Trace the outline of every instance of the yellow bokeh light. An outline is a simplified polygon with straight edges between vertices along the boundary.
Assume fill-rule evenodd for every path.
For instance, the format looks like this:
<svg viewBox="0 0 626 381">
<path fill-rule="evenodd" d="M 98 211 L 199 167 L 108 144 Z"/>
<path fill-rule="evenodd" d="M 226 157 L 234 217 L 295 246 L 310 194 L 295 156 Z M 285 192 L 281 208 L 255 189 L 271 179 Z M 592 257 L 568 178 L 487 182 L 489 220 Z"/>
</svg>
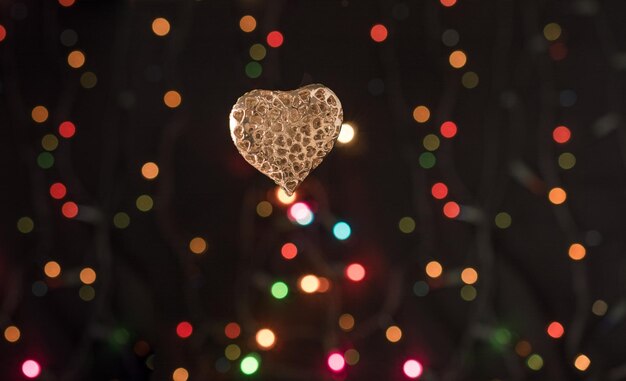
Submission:
<svg viewBox="0 0 626 381">
<path fill-rule="evenodd" d="M 283 204 L 288 205 L 294 202 L 296 198 L 297 193 L 295 191 L 290 197 L 282 188 L 278 187 L 276 189 L 276 196 L 277 200 Z"/>
<path fill-rule="evenodd" d="M 85 284 L 89 285 L 94 283 L 96 279 L 96 273 L 92 268 L 88 267 L 81 269 L 79 276 L 80 280 Z"/>
<path fill-rule="evenodd" d="M 272 348 L 275 344 L 276 337 L 273 331 L 269 329 L 266 328 L 259 330 L 256 334 L 255 338 L 258 345 L 263 349 L 268 349 Z"/>
<path fill-rule="evenodd" d="M 50 278 L 54 278 L 58 277 L 61 273 L 61 267 L 57 262 L 53 261 L 50 261 L 45 264 L 44 268 L 44 272 L 46 276 Z"/>
<path fill-rule="evenodd" d="M 76 69 L 82 67 L 84 64 L 86 59 L 84 53 L 78 50 L 77 50 L 70 52 L 67 58 L 67 61 L 69 66 Z"/>
<path fill-rule="evenodd" d="M 351 314 L 345 313 L 346 314 L 342 314 L 339 318 L 338 323 L 341 329 L 347 332 L 352 330 L 353 329 L 355 324 L 355 320 L 353 316 Z"/>
<path fill-rule="evenodd" d="M 256 19 L 253 16 L 249 15 L 244 15 L 240 20 L 239 25 L 241 30 L 247 33 L 249 33 L 255 30 L 257 25 Z"/>
<path fill-rule="evenodd" d="M 338 137 L 337 140 L 339 143 L 344 144 L 350 143 L 354 138 L 355 134 L 355 130 L 353 126 L 351 124 L 347 123 L 343 123 Z"/>
<path fill-rule="evenodd" d="M 188 371 L 184 368 L 178 368 L 173 372 L 172 376 L 172 380 L 175 381 L 187 381 L 189 376 L 189 375 Z"/>
<path fill-rule="evenodd" d="M 478 279 L 478 274 L 476 270 L 470 267 L 464 269 L 461 274 L 461 278 L 464 283 L 470 285 L 476 283 Z"/>
<path fill-rule="evenodd" d="M 16 342 L 20 339 L 21 335 L 20 329 L 13 325 L 12 326 L 8 326 L 4 331 L 4 336 L 7 341 L 12 343 Z"/>
<path fill-rule="evenodd" d="M 304 276 L 300 279 L 299 284 L 301 290 L 306 293 L 312 293 L 316 292 L 319 288 L 320 286 L 320 282 L 318 277 L 314 275 L 309 274 Z"/>
<path fill-rule="evenodd" d="M 466 54 L 462 51 L 460 50 L 456 50 L 451 53 L 449 57 L 449 62 L 452 67 L 458 69 L 464 67 L 467 62 L 467 58 Z"/>
<path fill-rule="evenodd" d="M 163 97 L 163 100 L 167 107 L 171 108 L 175 108 L 181 105 L 182 99 L 180 93 L 174 90 L 170 90 L 165 93 Z"/>
<path fill-rule="evenodd" d="M 170 31 L 170 24 L 168 20 L 160 17 L 153 20 L 152 25 L 152 31 L 158 36 L 163 36 L 167 35 Z"/>
<path fill-rule="evenodd" d="M 545 38 L 549 41 L 554 41 L 558 39 L 561 35 L 562 31 L 560 25 L 556 23 L 549 23 L 544 27 L 543 32 Z"/>
<path fill-rule="evenodd" d="M 439 262 L 435 261 L 431 261 L 426 265 L 425 270 L 427 275 L 432 278 L 437 278 L 442 275 L 443 269 L 442 265 Z"/>
<path fill-rule="evenodd" d="M 590 365 L 591 361 L 589 357 L 583 354 L 579 354 L 576 358 L 574 362 L 574 364 L 575 368 L 581 371 L 586 371 Z"/>
<path fill-rule="evenodd" d="M 196 237 L 192 239 L 191 239 L 189 243 L 189 248 L 192 253 L 196 254 L 200 254 L 204 253 L 207 249 L 207 244 L 206 240 L 200 237 Z"/>
<path fill-rule="evenodd" d="M 399 341 L 402 337 L 402 333 L 401 329 L 397 326 L 392 326 L 388 327 L 385 334 L 388 341 L 395 343 Z"/>
<path fill-rule="evenodd" d="M 43 106 L 39 105 L 33 108 L 31 112 L 31 116 L 34 121 L 38 123 L 42 123 L 46 121 L 48 118 L 49 114 L 47 108 Z"/>
<path fill-rule="evenodd" d="M 141 171 L 142 175 L 145 179 L 152 180 L 156 178 L 158 176 L 159 172 L 159 168 L 157 164 L 153 162 L 147 162 L 142 166 Z"/>
<path fill-rule="evenodd" d="M 424 123 L 428 121 L 430 117 L 430 110 L 425 106 L 421 105 L 416 107 L 413 111 L 413 117 L 416 122 L 420 123 Z"/>
<path fill-rule="evenodd" d="M 550 189 L 548 196 L 550 202 L 556 205 L 559 205 L 565 202 L 567 198 L 567 193 L 561 188 L 557 187 Z"/>
<path fill-rule="evenodd" d="M 581 260 L 586 256 L 586 250 L 584 246 L 582 244 L 578 243 L 574 243 L 569 247 L 568 254 L 571 259 L 576 261 Z"/>
<path fill-rule="evenodd" d="M 267 201 L 262 201 L 257 204 L 256 210 L 257 214 L 261 217 L 268 217 L 272 214 L 273 208 L 271 204 Z"/>
</svg>

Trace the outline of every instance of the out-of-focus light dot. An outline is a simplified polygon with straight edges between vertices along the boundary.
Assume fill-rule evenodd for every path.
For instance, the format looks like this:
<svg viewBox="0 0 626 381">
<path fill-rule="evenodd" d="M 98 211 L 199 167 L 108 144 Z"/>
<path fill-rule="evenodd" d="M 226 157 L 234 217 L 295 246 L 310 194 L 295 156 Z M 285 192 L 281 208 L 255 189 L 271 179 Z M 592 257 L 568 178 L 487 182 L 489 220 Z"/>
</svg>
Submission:
<svg viewBox="0 0 626 381">
<path fill-rule="evenodd" d="M 385 333 L 386 339 L 390 342 L 395 343 L 399 341 L 402 337 L 402 331 L 399 327 L 394 325 L 387 328 Z"/>
<path fill-rule="evenodd" d="M 444 199 L 448 194 L 448 189 L 446 185 L 444 183 L 438 182 L 433 185 L 431 189 L 431 193 L 434 198 L 439 199 Z"/>
<path fill-rule="evenodd" d="M 327 278 L 323 277 L 318 277 L 320 284 L 318 288 L 317 292 L 322 293 L 327 292 L 330 288 L 330 282 Z"/>
<path fill-rule="evenodd" d="M 263 349 L 268 349 L 272 348 L 275 344 L 276 338 L 274 332 L 269 329 L 265 328 L 258 331 L 255 336 L 255 339 L 259 347 Z"/>
<path fill-rule="evenodd" d="M 0 42 L 2 42 L 6 37 L 6 30 L 4 26 L 0 24 Z"/>
<path fill-rule="evenodd" d="M 308 205 L 301 202 L 299 202 L 292 205 L 289 209 L 289 217 L 300 225 L 305 226 L 310 224 L 314 221 L 314 216 Z"/>
<path fill-rule="evenodd" d="M 340 327 L 343 331 L 349 332 L 353 329 L 355 324 L 355 320 L 353 316 L 352 315 L 348 313 L 343 313 L 339 318 L 338 323 Z"/>
<path fill-rule="evenodd" d="M 86 267 L 81 270 L 79 276 L 80 280 L 85 284 L 92 284 L 95 282 L 96 278 L 96 273 L 92 268 Z"/>
<path fill-rule="evenodd" d="M 479 83 L 479 77 L 476 72 L 469 71 L 465 73 L 464 73 L 461 79 L 461 82 L 464 87 L 468 89 L 472 89 L 477 87 Z"/>
<path fill-rule="evenodd" d="M 593 303 L 592 308 L 592 313 L 597 316 L 604 316 L 608 310 L 608 305 L 605 301 L 601 300 L 597 300 Z"/>
<path fill-rule="evenodd" d="M 531 345 L 528 341 L 523 340 L 518 342 L 515 346 L 515 352 L 521 357 L 526 357 L 530 354 L 532 350 L 532 346 Z"/>
<path fill-rule="evenodd" d="M 438 137 L 433 134 L 429 134 L 424 137 L 423 141 L 423 145 L 426 150 L 430 151 L 434 151 L 438 149 L 440 145 L 440 141 Z"/>
<path fill-rule="evenodd" d="M 453 201 L 449 201 L 444 205 L 443 210 L 443 214 L 447 217 L 451 219 L 453 219 L 459 216 L 460 212 L 460 208 L 459 204 Z"/>
<path fill-rule="evenodd" d="M 81 86 L 86 89 L 90 89 L 96 86 L 97 84 L 97 77 L 95 73 L 88 71 L 81 75 L 80 80 Z"/>
<path fill-rule="evenodd" d="M 584 354 L 579 354 L 576 358 L 574 362 L 574 367 L 580 371 L 586 371 L 590 365 L 591 361 L 589 357 Z"/>
<path fill-rule="evenodd" d="M 491 341 L 495 344 L 502 346 L 508 345 L 510 343 L 512 336 L 511 332 L 508 329 L 504 328 L 498 328 L 492 332 Z"/>
<path fill-rule="evenodd" d="M 71 201 L 68 201 L 63 204 L 61 209 L 63 216 L 70 219 L 74 218 L 78 215 L 79 209 L 77 204 Z"/>
<path fill-rule="evenodd" d="M 260 361 L 257 355 L 253 354 L 249 354 L 243 358 L 240 364 L 240 369 L 243 374 L 247 375 L 251 375 L 255 373 L 259 369 L 260 365 Z"/>
<path fill-rule="evenodd" d="M 537 354 L 531 354 L 527 359 L 527 365 L 531 370 L 538 371 L 543 367 L 543 360 L 541 356 Z"/>
<path fill-rule="evenodd" d="M 189 338 L 192 335 L 193 331 L 193 327 L 190 322 L 185 321 L 181 321 L 183 322 L 178 323 L 176 327 L 176 332 L 177 336 L 183 339 Z"/>
<path fill-rule="evenodd" d="M 380 24 L 376 24 L 371 28 L 370 32 L 370 36 L 372 40 L 379 43 L 384 41 L 386 40 L 388 35 L 388 31 L 386 27 L 384 25 Z"/>
<path fill-rule="evenodd" d="M 84 53 L 79 50 L 74 50 L 68 54 L 67 61 L 69 66 L 75 69 L 77 69 L 81 67 L 85 64 L 86 59 Z"/>
<path fill-rule="evenodd" d="M 44 268 L 44 272 L 46 276 L 50 278 L 54 278 L 58 277 L 61 273 L 61 266 L 55 261 L 50 261 L 45 264 Z"/>
<path fill-rule="evenodd" d="M 401 218 L 398 224 L 399 230 L 403 233 L 408 234 L 412 233 L 415 229 L 416 225 L 415 220 L 412 218 L 407 216 Z"/>
<path fill-rule="evenodd" d="M 415 379 L 417 378 L 422 374 L 423 370 L 421 363 L 416 360 L 412 359 L 406 361 L 403 365 L 403 371 L 405 375 L 409 378 Z"/>
<path fill-rule="evenodd" d="M 282 282 L 283 281 L 280 281 L 273 283 L 271 287 L 271 293 L 274 298 L 279 299 L 283 299 L 288 295 L 289 289 L 286 283 Z"/>
<path fill-rule="evenodd" d="M 554 61 L 558 61 L 562 60 L 566 58 L 568 53 L 568 49 L 567 47 L 564 43 L 560 42 L 557 42 L 553 43 L 549 46 L 548 51 L 550 56 Z"/>
<path fill-rule="evenodd" d="M 164 94 L 163 99 L 164 102 L 167 107 L 172 108 L 176 108 L 181 105 L 182 99 L 182 98 L 179 92 L 175 90 L 169 90 Z"/>
<path fill-rule="evenodd" d="M 573 260 L 578 261 L 583 259 L 586 255 L 586 250 L 584 246 L 582 244 L 578 243 L 574 243 L 570 245 L 568 252 L 569 257 Z"/>
<path fill-rule="evenodd" d="M 152 198 L 148 195 L 140 195 L 136 200 L 136 205 L 137 209 L 143 212 L 147 212 L 151 210 L 154 206 L 154 202 Z"/>
<path fill-rule="evenodd" d="M 18 219 L 17 224 L 17 228 L 20 233 L 26 234 L 31 232 L 34 228 L 34 221 L 29 217 L 22 217 Z"/>
<path fill-rule="evenodd" d="M 345 274 L 348 279 L 352 281 L 357 282 L 362 281 L 365 277 L 366 273 L 365 269 L 362 265 L 357 263 L 353 263 L 353 264 L 348 265 L 345 270 Z"/>
<path fill-rule="evenodd" d="M 151 350 L 150 346 L 147 342 L 143 340 L 139 340 L 134 344 L 133 349 L 134 353 L 138 356 L 140 357 L 144 357 L 148 355 L 149 354 Z"/>
<path fill-rule="evenodd" d="M 505 212 L 499 212 L 495 217 L 495 224 L 498 228 L 503 229 L 505 229 L 511 226 L 512 222 L 512 218 L 511 218 L 510 214 L 509 214 Z"/>
<path fill-rule="evenodd" d="M 357 364 L 359 362 L 360 356 L 359 352 L 355 349 L 349 349 L 344 353 L 344 357 L 347 364 L 353 366 Z"/>
<path fill-rule="evenodd" d="M 54 164 L 54 156 L 49 152 L 41 152 L 38 156 L 37 158 L 37 162 L 40 168 L 44 169 L 48 169 L 52 167 Z"/>
<path fill-rule="evenodd" d="M 38 123 L 44 123 L 48 118 L 49 114 L 47 108 L 43 106 L 39 105 L 33 108 L 31 112 L 31 116 L 33 120 L 34 121 Z"/>
<path fill-rule="evenodd" d="M 422 152 L 424 153 L 420 154 L 419 159 L 418 158 L 419 163 L 422 168 L 427 169 L 433 168 L 436 163 L 436 159 L 435 155 L 431 152 Z"/>
<path fill-rule="evenodd" d="M 472 301 L 476 298 L 477 294 L 477 292 L 476 288 L 470 285 L 466 285 L 461 288 L 460 292 L 461 298 L 465 301 Z"/>
<path fill-rule="evenodd" d="M 430 110 L 425 106 L 421 105 L 414 108 L 413 113 L 413 117 L 416 122 L 420 123 L 424 123 L 428 121 L 430 117 Z"/>
<path fill-rule="evenodd" d="M 152 30 L 154 34 L 161 37 L 167 35 L 170 31 L 170 24 L 168 20 L 164 18 L 160 17 L 159 18 L 155 18 L 152 23 Z"/>
<path fill-rule="evenodd" d="M 58 139 L 55 135 L 51 134 L 47 134 L 42 137 L 41 144 L 43 149 L 47 151 L 54 151 L 58 146 Z"/>
<path fill-rule="evenodd" d="M 464 269 L 461 273 L 461 280 L 466 284 L 471 285 L 477 282 L 478 280 L 478 272 L 474 269 L 470 267 Z"/>
<path fill-rule="evenodd" d="M 174 370 L 172 374 L 172 380 L 175 381 L 187 381 L 189 376 L 189 375 L 188 371 L 184 368 L 181 367 Z"/>
<path fill-rule="evenodd" d="M 569 141 L 571 137 L 571 131 L 565 126 L 557 126 L 553 131 L 553 138 L 555 142 L 563 144 Z"/>
<path fill-rule="evenodd" d="M 41 371 L 41 367 L 40 366 L 36 361 L 32 360 L 26 360 L 22 365 L 22 371 L 24 375 L 28 378 L 34 378 L 38 377 Z"/>
<path fill-rule="evenodd" d="M 114 215 L 113 219 L 113 223 L 116 228 L 120 229 L 124 229 L 128 227 L 130 223 L 130 218 L 128 214 L 124 212 L 119 212 Z"/>
<path fill-rule="evenodd" d="M 49 192 L 52 198 L 59 200 L 65 197 L 66 195 L 67 190 L 64 184 L 58 182 L 53 184 L 50 187 Z"/>
<path fill-rule="evenodd" d="M 80 299 L 86 302 L 92 301 L 95 297 L 95 290 L 92 286 L 88 285 L 84 285 L 80 287 L 79 291 L 79 295 Z"/>
<path fill-rule="evenodd" d="M 225 326 L 224 330 L 225 336 L 231 339 L 235 339 L 240 336 L 241 330 L 240 325 L 234 322 L 230 322 Z"/>
<path fill-rule="evenodd" d="M 547 332 L 550 337 L 557 339 L 562 337 L 564 333 L 564 327 L 560 323 L 555 321 L 555 322 L 550 323 L 547 328 Z"/>
<path fill-rule="evenodd" d="M 329 355 L 327 361 L 328 367 L 334 372 L 340 372 L 344 369 L 345 365 L 345 361 L 344 357 L 340 353 L 334 352 Z"/>
<path fill-rule="evenodd" d="M 11 343 L 15 343 L 16 342 L 20 339 L 21 333 L 18 327 L 17 327 L 13 325 L 7 327 L 4 331 L 4 336 L 7 341 Z"/>
<path fill-rule="evenodd" d="M 302 277 L 299 282 L 299 286 L 302 291 L 306 293 L 313 293 L 317 291 L 320 285 L 320 283 L 318 277 L 314 275 L 309 274 Z"/>
<path fill-rule="evenodd" d="M 421 297 L 423 297 L 427 295 L 429 291 L 429 287 L 427 283 L 423 281 L 417 281 L 413 286 L 413 292 L 416 296 Z"/>
<path fill-rule="evenodd" d="M 261 76 L 262 72 L 262 66 L 260 63 L 255 61 L 251 61 L 246 65 L 245 70 L 247 76 L 252 79 L 255 79 Z"/>
<path fill-rule="evenodd" d="M 457 0 L 440 0 L 441 4 L 445 7 L 451 7 L 456 4 Z"/>
<path fill-rule="evenodd" d="M 339 143 L 344 144 L 350 143 L 353 139 L 355 135 L 355 131 L 354 127 L 350 124 L 348 123 L 343 123 L 338 137 L 337 140 Z"/>
<path fill-rule="evenodd" d="M 544 26 L 543 33 L 544 37 L 549 41 L 554 41 L 558 39 L 561 35 L 562 31 L 560 25 L 556 23 L 550 23 Z"/>
<path fill-rule="evenodd" d="M 459 34 L 456 30 L 452 29 L 446 29 L 442 34 L 442 40 L 443 44 L 449 47 L 452 47 L 458 44 L 459 40 Z"/>
<path fill-rule="evenodd" d="M 454 122 L 450 121 L 445 121 L 447 122 L 442 123 L 440 127 L 440 132 L 443 137 L 448 138 L 453 138 L 457 133 L 457 126 Z"/>
<path fill-rule="evenodd" d="M 350 237 L 351 233 L 351 228 L 349 224 L 345 222 L 341 221 L 334 224 L 333 229 L 333 234 L 337 240 L 345 240 Z"/>
<path fill-rule="evenodd" d="M 266 55 L 266 49 L 264 45 L 258 43 L 253 45 L 252 45 L 249 50 L 249 54 L 252 59 L 258 61 L 260 61 L 264 59 Z"/>
<path fill-rule="evenodd" d="M 561 188 L 557 187 L 550 189 L 548 196 L 550 202 L 556 205 L 560 205 L 566 201 L 567 196 L 566 191 Z"/>
<path fill-rule="evenodd" d="M 277 48 L 281 46 L 284 42 L 284 38 L 281 32 L 277 31 L 271 31 L 267 36 L 267 42 L 269 46 L 273 48 Z"/>
<path fill-rule="evenodd" d="M 142 166 L 141 171 L 142 175 L 145 179 L 152 180 L 156 178 L 158 176 L 159 172 L 159 168 L 157 164 L 153 162 L 147 162 Z"/>
<path fill-rule="evenodd" d="M 442 265 L 439 262 L 435 261 L 431 261 L 426 265 L 425 270 L 426 274 L 430 277 L 433 278 L 437 278 L 442 275 L 443 269 Z"/>
<path fill-rule="evenodd" d="M 296 198 L 296 192 L 294 192 L 291 196 L 286 193 L 283 188 L 277 187 L 276 190 L 276 197 L 280 203 L 287 205 L 288 205 L 294 202 Z"/>
<path fill-rule="evenodd" d="M 78 37 L 75 31 L 71 29 L 67 29 L 60 33 L 59 38 L 62 44 L 67 47 L 70 47 L 76 44 L 78 40 Z"/>
<path fill-rule="evenodd" d="M 42 297 L 46 295 L 48 288 L 46 284 L 42 281 L 34 281 L 31 287 L 32 294 L 38 297 Z"/>
<path fill-rule="evenodd" d="M 451 53 L 449 57 L 449 62 L 452 67 L 456 69 L 459 69 L 463 67 L 467 62 L 467 58 L 466 54 L 462 51 L 460 50 L 456 50 Z"/>
<path fill-rule="evenodd" d="M 59 4 L 64 7 L 68 7 L 72 6 L 75 2 L 75 0 L 59 0 Z"/>
<path fill-rule="evenodd" d="M 197 254 L 203 254 L 207 249 L 207 243 L 205 239 L 201 237 L 195 237 L 190 240 L 189 245 L 189 249 L 192 253 Z"/>
<path fill-rule="evenodd" d="M 249 33 L 255 30 L 257 25 L 257 21 L 256 20 L 253 16 L 249 15 L 245 15 L 240 19 L 239 24 L 240 29 L 244 32 Z"/>
<path fill-rule="evenodd" d="M 233 361 L 237 360 L 240 356 L 241 354 L 241 350 L 239 346 L 235 344 L 229 344 L 225 349 L 224 353 L 226 358 L 232 361 Z"/>
<path fill-rule="evenodd" d="M 257 204 L 256 210 L 257 214 L 261 217 L 268 217 L 272 214 L 273 208 L 271 204 L 267 201 L 262 201 Z"/>
<path fill-rule="evenodd" d="M 284 258 L 289 260 L 294 258 L 297 256 L 298 250 L 296 245 L 290 242 L 284 244 L 281 248 L 281 254 Z"/>
<path fill-rule="evenodd" d="M 75 125 L 71 122 L 69 121 L 65 121 L 60 124 L 58 129 L 59 133 L 59 135 L 63 137 L 64 138 L 68 139 L 74 136 L 76 129 Z"/>
<path fill-rule="evenodd" d="M 574 154 L 567 152 L 563 152 L 565 153 L 560 154 L 558 158 L 558 163 L 561 168 L 566 170 L 570 169 L 574 167 L 576 163 L 576 158 Z"/>
</svg>

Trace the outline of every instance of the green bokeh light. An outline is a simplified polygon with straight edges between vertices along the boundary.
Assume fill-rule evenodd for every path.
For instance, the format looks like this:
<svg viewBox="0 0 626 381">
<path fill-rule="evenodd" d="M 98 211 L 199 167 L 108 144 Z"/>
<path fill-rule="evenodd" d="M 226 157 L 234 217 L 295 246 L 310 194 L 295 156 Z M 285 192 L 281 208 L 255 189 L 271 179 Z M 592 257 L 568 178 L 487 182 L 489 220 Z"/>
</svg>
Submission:
<svg viewBox="0 0 626 381">
<path fill-rule="evenodd" d="M 34 228 L 34 221 L 29 217 L 25 216 L 18 219 L 17 223 L 17 227 L 18 231 L 24 234 L 31 233 Z"/>
<path fill-rule="evenodd" d="M 38 155 L 37 160 L 37 162 L 40 168 L 44 169 L 48 169 L 52 167 L 54 164 L 54 157 L 51 153 L 47 152 L 42 152 Z"/>
<path fill-rule="evenodd" d="M 499 212 L 495 217 L 495 224 L 498 228 L 503 229 L 505 229 L 511 226 L 512 220 L 511 216 L 508 213 L 504 212 Z"/>
<path fill-rule="evenodd" d="M 262 68 L 261 64 L 255 61 L 248 63 L 245 68 L 246 75 L 250 78 L 254 79 L 260 77 L 262 73 Z"/>
<path fill-rule="evenodd" d="M 287 284 L 281 281 L 279 281 L 272 284 L 271 289 L 271 293 L 274 298 L 278 299 L 282 299 L 286 297 L 288 295 L 289 291 Z"/>
<path fill-rule="evenodd" d="M 425 169 L 429 169 L 435 166 L 436 162 L 436 158 L 434 154 L 430 152 L 423 152 L 419 157 L 419 163 L 421 167 Z"/>
<path fill-rule="evenodd" d="M 533 354 L 528 357 L 527 362 L 527 366 L 531 369 L 535 371 L 536 371 L 540 370 L 543 366 L 543 360 L 541 356 L 537 354 Z"/>
<path fill-rule="evenodd" d="M 260 366 L 260 360 L 258 355 L 252 353 L 245 356 L 242 360 L 240 364 L 240 368 L 242 373 L 246 375 L 251 375 L 257 372 Z"/>
</svg>

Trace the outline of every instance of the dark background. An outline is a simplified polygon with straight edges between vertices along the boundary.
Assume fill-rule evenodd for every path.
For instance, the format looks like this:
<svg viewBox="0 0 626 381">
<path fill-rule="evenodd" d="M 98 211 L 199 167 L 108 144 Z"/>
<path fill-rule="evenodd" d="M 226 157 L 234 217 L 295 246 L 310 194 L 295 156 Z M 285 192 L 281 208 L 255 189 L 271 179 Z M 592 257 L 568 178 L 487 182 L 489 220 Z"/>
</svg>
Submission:
<svg viewBox="0 0 626 381">
<path fill-rule="evenodd" d="M 623 121 L 626 60 L 626 4 L 620 0 L 460 0 L 450 8 L 434 0 L 406 1 L 309 0 L 79 1 L 64 8 L 57 1 L 1 0 L 0 21 L 8 33 L 0 45 L 0 207 L 0 328 L 17 325 L 22 336 L 16 344 L 0 338 L 0 379 L 22 380 L 21 363 L 30 357 L 42 364 L 41 380 L 169 380 L 175 368 L 186 367 L 190 380 L 243 380 L 237 360 L 227 369 L 223 348 L 235 342 L 245 354 L 258 351 L 263 362 L 253 378 L 265 380 L 403 380 L 402 362 L 414 357 L 424 364 L 424 380 L 626 380 L 626 248 L 624 240 L 626 137 Z M 274 194 L 275 186 L 240 157 L 229 136 L 228 113 L 239 96 L 254 88 L 287 90 L 318 81 L 333 89 L 343 104 L 345 119 L 358 129 L 354 142 L 336 148 L 298 189 L 298 199 L 313 207 L 316 220 L 306 228 L 290 222 Z M 72 120 L 78 129 L 73 139 L 61 139 L 49 170 L 37 166 L 43 134 L 55 133 L 61 121 Z M 451 119 L 460 127 L 454 139 L 442 139 L 433 169 L 420 166 L 423 138 Z M 359 350 L 361 361 L 335 376 L 326 368 L 325 358 L 332 348 Z M 331 290 L 309 296 L 297 290 L 297 278 L 309 272 L 330 278 Z M 479 272 L 476 300 L 462 300 L 459 272 L 469 266 Z M 268 50 L 258 79 L 246 76 L 250 45 L 262 42 Z M 97 271 L 94 300 L 80 300 L 78 273 L 86 265 Z M 271 351 L 260 351 L 253 338 L 258 327 L 273 328 L 278 342 Z M 515 353 L 518 342 L 526 340 L 544 361 L 541 370 L 529 369 L 526 355 Z M 365 281 L 355 284 L 343 278 L 344 265 L 356 260 L 368 270 Z M 278 278 L 290 285 L 290 295 L 284 300 L 272 299 L 267 286 Z M 333 238 L 332 225 L 339 219 L 351 224 L 352 236 L 344 242 Z M 166 17 L 172 26 L 169 35 L 157 38 L 150 28 L 154 17 Z M 552 141 L 552 130 L 561 123 L 569 127 L 573 138 L 563 146 Z M 300 253 L 292 262 L 280 258 L 280 246 L 286 241 L 297 242 Z M 461 69 L 452 69 L 447 57 L 455 48 L 465 51 L 469 62 Z M 67 66 L 67 54 L 77 48 L 86 54 L 86 65 L 76 70 Z M 183 104 L 173 110 L 163 105 L 163 94 L 172 88 L 180 92 Z M 158 163 L 161 174 L 153 181 L 144 180 L 140 167 L 149 160 Z M 449 185 L 449 197 L 442 202 L 430 196 L 430 187 L 439 180 Z M 202 255 L 191 254 L 187 244 L 196 235 L 206 239 L 209 249 Z M 371 41 L 370 28 L 379 22 L 386 26 L 390 34 L 382 44 Z M 429 279 L 423 268 L 433 259 L 445 266 L 442 279 Z M 336 321 L 341 313 L 351 313 L 357 321 L 353 332 L 342 332 Z M 60 201 L 49 197 L 49 185 L 60 180 L 68 187 L 67 197 Z M 551 205 L 546 194 L 557 185 L 568 192 L 563 205 Z M 574 262 L 566 254 L 572 242 L 585 244 L 587 257 Z M 561 25 L 562 33 L 556 42 L 544 38 L 543 27 L 552 21 Z M 401 327 L 404 336 L 397 344 L 385 340 L 385 328 L 393 323 Z M 430 107 L 430 121 L 419 125 L 411 116 L 415 105 Z M 442 205 L 450 199 L 462 205 L 458 219 L 443 216 Z M 61 263 L 62 276 L 48 279 L 42 269 L 50 259 Z M 223 336 L 226 322 L 239 322 L 243 333 L 235 341 Z M 559 167 L 557 157 L 567 151 L 576 155 L 576 165 L 567 171 Z M 252 33 L 241 32 L 238 20 L 249 13 L 259 24 Z M 65 219 L 60 208 L 68 199 L 79 204 L 79 216 Z M 143 213 L 134 204 L 141 193 L 154 198 L 154 209 Z M 191 321 L 195 332 L 186 340 L 176 337 L 176 324 Z M 479 74 L 479 85 L 471 90 L 462 85 L 461 76 L 469 70 Z M 266 35 L 276 29 L 286 38 L 279 48 L 266 47 Z M 565 326 L 565 336 L 555 341 L 545 329 L 554 320 Z M 456 29 L 461 39 L 453 48 L 441 43 L 443 31 Z M 274 204 L 272 216 L 261 219 L 254 210 L 263 199 Z M 49 117 L 43 124 L 30 119 L 35 105 L 47 106 Z M 406 215 L 417 221 L 414 233 L 403 234 L 397 222 Z M 59 41 L 62 31 L 74 29 L 79 39 L 71 48 Z M 79 77 L 88 70 L 98 75 L 95 88 L 83 88 Z M 120 230 L 111 222 L 118 211 L 130 215 L 130 226 Z M 494 215 L 509 212 L 513 222 L 507 230 L 496 227 Z M 15 226 L 24 215 L 34 220 L 34 230 L 24 235 Z M 582 352 L 592 360 L 585 372 L 575 369 L 574 359 Z M 412 288 L 417 281 L 429 283 L 430 293 L 417 297 Z M 608 303 L 606 314 L 591 312 L 597 299 Z M 147 343 L 149 351 L 137 350 L 138 341 Z"/>
</svg>

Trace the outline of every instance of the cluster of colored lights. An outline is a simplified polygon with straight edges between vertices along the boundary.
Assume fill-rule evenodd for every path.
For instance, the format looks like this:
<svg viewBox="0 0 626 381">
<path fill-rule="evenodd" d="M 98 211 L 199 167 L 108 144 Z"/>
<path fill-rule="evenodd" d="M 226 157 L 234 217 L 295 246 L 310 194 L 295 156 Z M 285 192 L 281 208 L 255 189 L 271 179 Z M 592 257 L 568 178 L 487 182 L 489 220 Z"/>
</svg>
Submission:
<svg viewBox="0 0 626 381">
<path fill-rule="evenodd" d="M 263 69 L 261 62 L 267 55 L 267 48 L 261 43 L 257 42 L 250 46 L 248 53 L 252 61 L 248 62 L 245 67 L 245 72 L 248 77 L 252 79 L 258 78 L 262 75 Z M 239 21 L 239 27 L 241 31 L 247 34 L 253 33 L 257 28 L 257 21 L 255 17 L 251 15 L 244 15 Z M 277 30 L 273 30 L 268 33 L 265 38 L 267 45 L 272 48 L 280 48 L 284 43 L 285 39 L 283 34 Z"/>
</svg>

